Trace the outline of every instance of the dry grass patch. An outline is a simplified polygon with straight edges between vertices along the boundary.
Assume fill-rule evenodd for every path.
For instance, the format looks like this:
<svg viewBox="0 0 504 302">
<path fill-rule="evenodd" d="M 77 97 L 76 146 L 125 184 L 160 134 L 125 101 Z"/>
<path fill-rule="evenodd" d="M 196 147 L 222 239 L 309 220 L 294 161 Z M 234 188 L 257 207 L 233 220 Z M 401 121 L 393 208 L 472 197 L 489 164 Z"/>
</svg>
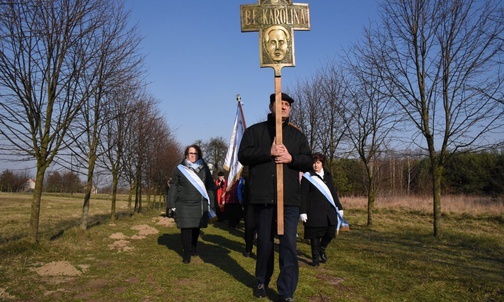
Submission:
<svg viewBox="0 0 504 302">
<path fill-rule="evenodd" d="M 443 214 L 461 214 L 473 216 L 484 215 L 498 216 L 504 214 L 504 197 L 497 198 L 476 196 L 464 196 L 447 195 L 442 197 L 441 204 Z M 432 213 L 433 209 L 433 202 L 431 196 L 395 196 L 387 197 L 381 196 L 376 198 L 375 205 L 375 209 L 403 209 L 413 211 L 417 211 L 425 213 Z M 341 200 L 344 208 L 361 209 L 367 209 L 367 198 L 363 197 L 342 197 Z"/>
<path fill-rule="evenodd" d="M 40 206 L 39 229 L 39 233 L 42 238 L 56 236 L 65 230 L 79 225 L 82 216 L 83 194 L 44 194 Z M 10 193 L 0 192 L 0 207 L 2 215 L 0 217 L 0 225 L 3 226 L 0 235 L 0 244 L 19 239 L 28 237 L 31 213 L 32 194 L 26 193 Z M 89 225 L 91 226 L 107 219 L 110 215 L 111 203 L 109 199 L 103 199 L 103 195 L 92 199 L 90 203 L 89 220 Z M 128 206 L 125 195 L 122 198 L 117 201 L 116 210 L 118 214 L 124 214 L 128 212 Z"/>
<path fill-rule="evenodd" d="M 71 226 L 71 212 L 80 213 L 80 199 L 56 196 L 41 213 L 49 217 L 58 217 L 52 210 L 66 213 L 59 218 L 71 227 L 51 227 L 46 219 L 47 229 L 38 245 L 32 245 L 21 240 L 12 240 L 0 245 L 0 300 L 15 301 L 201 301 L 202 297 L 207 301 L 251 301 L 255 266 L 254 258 L 244 258 L 243 225 L 236 230 L 229 229 L 226 222 L 212 224 L 203 231 L 198 248 L 199 256 L 192 259 L 189 265 L 182 264 L 180 234 L 172 220 L 161 216 L 159 210 L 145 208 L 143 213 L 123 216 L 113 221 L 108 220 L 108 200 L 91 200 L 91 209 L 97 213 L 93 218 L 100 222 L 85 231 L 78 228 L 79 218 L 74 218 L 76 226 Z M 416 200 L 405 202 L 403 198 L 378 200 L 372 227 L 367 225 L 366 198 L 341 198 L 351 230 L 340 234 L 327 250 L 329 261 L 317 268 L 310 266 L 310 245 L 303 240 L 303 226 L 299 223 L 298 258 L 300 265 L 300 280 L 295 296 L 297 301 L 500 301 L 504 293 L 504 262 L 504 226 L 501 213 L 494 214 L 494 205 L 473 215 L 464 212 L 447 214 L 443 218 L 444 239 L 437 239 L 432 236 L 432 209 L 419 207 Z M 275 269 L 268 298 L 274 302 L 277 298 L 275 283 L 278 274 L 278 254 L 275 252 Z M 19 206 L 19 214 L 11 207 L 12 215 L 28 215 L 25 207 Z M 0 212 L 7 202 L 0 195 Z M 0 215 L 1 226 L 11 218 Z M 52 237 L 53 232 L 64 230 L 59 237 Z M 421 206 L 428 202 L 419 197 Z"/>
</svg>

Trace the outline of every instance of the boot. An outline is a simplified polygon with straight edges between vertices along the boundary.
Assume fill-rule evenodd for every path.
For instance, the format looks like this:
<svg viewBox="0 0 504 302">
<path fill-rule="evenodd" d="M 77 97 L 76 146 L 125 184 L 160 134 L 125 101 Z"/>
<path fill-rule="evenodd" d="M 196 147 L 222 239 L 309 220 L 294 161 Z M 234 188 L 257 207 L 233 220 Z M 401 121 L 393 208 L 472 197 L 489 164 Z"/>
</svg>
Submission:
<svg viewBox="0 0 504 302">
<path fill-rule="evenodd" d="M 332 237 L 328 234 L 327 234 L 321 239 L 320 244 L 320 258 L 322 263 L 326 263 L 328 259 L 325 251 L 329 244 L 332 240 Z"/>
<path fill-rule="evenodd" d="M 310 240 L 311 245 L 312 261 L 312 266 L 316 267 L 320 265 L 319 258 L 320 251 L 319 240 L 318 238 L 314 238 Z"/>
<path fill-rule="evenodd" d="M 196 245 L 192 245 L 191 250 L 191 255 L 194 256 L 198 256 L 197 246 Z"/>
<path fill-rule="evenodd" d="M 190 254 L 193 256 L 198 256 L 197 243 L 198 245 L 198 239 L 200 235 L 200 230 L 199 228 L 195 228 L 191 230 L 192 234 L 191 241 L 191 247 Z"/>
<path fill-rule="evenodd" d="M 183 263 L 187 264 L 191 262 L 191 251 L 192 250 L 184 249 L 184 254 L 182 256 L 182 263 Z"/>
<path fill-rule="evenodd" d="M 321 245 L 320 250 L 320 262 L 325 263 L 327 262 L 327 256 L 325 252 L 325 247 L 322 247 Z"/>
<path fill-rule="evenodd" d="M 189 264 L 191 259 L 191 254 L 188 252 L 184 251 L 183 259 L 183 263 L 185 264 Z"/>
</svg>

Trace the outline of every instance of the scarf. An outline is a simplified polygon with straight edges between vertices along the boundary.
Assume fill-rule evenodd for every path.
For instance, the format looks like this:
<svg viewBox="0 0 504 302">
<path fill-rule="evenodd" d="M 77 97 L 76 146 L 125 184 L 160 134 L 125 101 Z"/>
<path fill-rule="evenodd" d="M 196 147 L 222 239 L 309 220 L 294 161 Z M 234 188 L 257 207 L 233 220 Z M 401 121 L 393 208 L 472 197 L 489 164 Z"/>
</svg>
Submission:
<svg viewBox="0 0 504 302">
<path fill-rule="evenodd" d="M 201 159 L 199 159 L 195 162 L 194 163 L 186 159 L 185 160 L 184 164 L 188 167 L 195 171 L 197 174 L 204 166 L 204 161 Z"/>
</svg>

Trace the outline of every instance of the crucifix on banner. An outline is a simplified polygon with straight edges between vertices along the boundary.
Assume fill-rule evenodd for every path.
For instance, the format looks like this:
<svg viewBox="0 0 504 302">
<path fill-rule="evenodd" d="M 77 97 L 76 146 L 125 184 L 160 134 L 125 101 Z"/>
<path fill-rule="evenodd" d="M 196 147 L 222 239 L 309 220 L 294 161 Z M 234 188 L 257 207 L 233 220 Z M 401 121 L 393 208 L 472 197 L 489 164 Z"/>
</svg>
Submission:
<svg viewBox="0 0 504 302">
<path fill-rule="evenodd" d="M 286 66 L 295 66 L 294 39 L 294 30 L 309 30 L 310 26 L 309 9 L 308 4 L 292 3 L 291 0 L 258 0 L 258 4 L 248 4 L 240 6 L 241 22 L 241 31 L 246 32 L 259 31 L 260 67 L 270 67 L 274 69 L 275 83 L 275 108 L 276 112 L 281 112 L 281 69 Z M 284 197 L 283 182 L 283 164 L 276 164 L 277 194 L 277 233 L 282 236 L 284 232 L 283 209 L 283 201 Z M 275 117 L 276 144 L 283 144 L 282 125 L 281 114 L 276 114 Z"/>
</svg>

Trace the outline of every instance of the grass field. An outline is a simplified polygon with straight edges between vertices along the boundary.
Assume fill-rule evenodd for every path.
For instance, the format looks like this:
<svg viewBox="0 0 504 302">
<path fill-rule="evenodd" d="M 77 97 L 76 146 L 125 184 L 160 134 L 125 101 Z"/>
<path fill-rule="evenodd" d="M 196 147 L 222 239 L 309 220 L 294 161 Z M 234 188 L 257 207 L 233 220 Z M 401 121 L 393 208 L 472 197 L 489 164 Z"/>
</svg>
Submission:
<svg viewBox="0 0 504 302">
<path fill-rule="evenodd" d="M 117 209 L 124 214 L 114 221 L 108 220 L 110 204 L 106 196 L 95 196 L 91 202 L 92 226 L 84 232 L 79 227 L 83 196 L 44 196 L 41 209 L 40 230 L 40 243 L 34 246 L 28 242 L 31 195 L 0 193 L 0 301 L 258 301 L 277 300 L 276 285 L 272 283 L 267 299 L 254 299 L 251 288 L 254 284 L 254 258 L 243 258 L 243 222 L 237 230 L 228 229 L 226 222 L 217 222 L 204 229 L 199 245 L 199 257 L 193 257 L 189 265 L 182 264 L 180 235 L 172 220 L 163 217 L 161 208 L 152 205 L 141 214 L 129 215 L 125 196 L 118 202 Z M 485 200 L 467 197 L 447 197 L 443 204 L 446 213 L 443 217 L 443 239 L 433 238 L 431 206 L 428 198 L 390 198 L 378 200 L 372 226 L 368 226 L 364 198 L 342 198 L 346 218 L 349 222 L 351 230 L 340 234 L 327 250 L 329 261 L 317 268 L 310 267 L 310 246 L 302 239 L 303 229 L 299 223 L 298 253 L 300 266 L 300 280 L 295 296 L 296 301 L 504 301 L 504 206 L 502 200 Z M 276 259 L 274 281 L 278 273 L 278 259 Z"/>
</svg>

